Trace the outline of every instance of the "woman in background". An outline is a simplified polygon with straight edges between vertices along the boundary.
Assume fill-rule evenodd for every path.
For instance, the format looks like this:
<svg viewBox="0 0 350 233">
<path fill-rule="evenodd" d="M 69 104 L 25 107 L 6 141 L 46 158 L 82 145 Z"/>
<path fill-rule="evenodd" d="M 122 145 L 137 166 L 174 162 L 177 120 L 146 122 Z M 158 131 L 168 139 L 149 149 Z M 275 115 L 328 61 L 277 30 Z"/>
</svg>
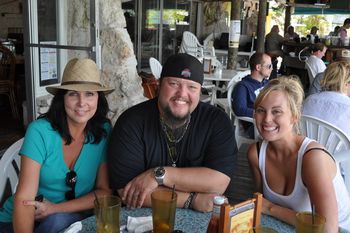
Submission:
<svg viewBox="0 0 350 233">
<path fill-rule="evenodd" d="M 313 116 L 319 118 L 332 124 L 336 126 L 345 132 L 350 139 L 350 125 L 348 122 L 350 118 L 350 61 L 341 61 L 329 64 L 325 71 L 323 79 L 320 82 L 322 90 L 321 92 L 308 96 L 305 100 L 303 106 L 303 114 Z"/>
<path fill-rule="evenodd" d="M 67 63 L 64 72 L 61 86 L 47 87 L 47 91 L 54 95 L 49 111 L 37 120 L 31 123 L 27 130 L 23 144 L 19 153 L 21 157 L 21 165 L 19 181 L 16 194 L 7 200 L 0 212 L 0 233 L 14 232 L 19 233 L 34 232 L 38 233 L 47 232 L 59 232 L 74 222 L 84 219 L 91 213 L 87 210 L 92 209 L 95 195 L 99 196 L 111 193 L 108 182 L 105 158 L 106 147 L 111 128 L 110 122 L 107 118 L 108 106 L 105 94 L 111 92 L 111 88 L 102 87 L 100 80 L 99 68 L 91 59 L 73 59 Z M 35 200 L 38 195 L 43 195 L 43 201 Z"/>
<path fill-rule="evenodd" d="M 292 225 L 296 225 L 296 212 L 311 211 L 313 204 L 317 213 L 326 217 L 325 232 L 330 233 L 338 232 L 338 225 L 350 231 L 350 198 L 340 173 L 340 169 L 330 154 L 325 150 L 323 146 L 313 140 L 299 134 L 297 128 L 300 117 L 303 98 L 303 89 L 299 81 L 284 76 L 270 81 L 268 85 L 261 91 L 256 100 L 254 106 L 255 111 L 254 116 L 257 128 L 264 141 L 250 145 L 248 152 L 248 160 L 253 173 L 256 189 L 264 195 L 262 212 L 277 218 Z"/>
</svg>

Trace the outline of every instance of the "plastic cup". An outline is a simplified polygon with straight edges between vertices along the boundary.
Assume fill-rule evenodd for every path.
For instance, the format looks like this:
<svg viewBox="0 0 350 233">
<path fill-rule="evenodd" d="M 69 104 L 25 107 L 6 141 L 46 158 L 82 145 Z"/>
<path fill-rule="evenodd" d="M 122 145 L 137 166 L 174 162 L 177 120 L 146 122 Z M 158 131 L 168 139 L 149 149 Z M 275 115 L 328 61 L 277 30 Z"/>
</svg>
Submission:
<svg viewBox="0 0 350 233">
<path fill-rule="evenodd" d="M 121 201 L 119 197 L 110 195 L 108 196 L 104 196 L 99 198 L 94 201 L 94 208 L 96 217 L 97 231 L 99 233 L 119 233 L 120 231 L 120 222 L 119 218 L 121 205 Z"/>
<path fill-rule="evenodd" d="M 249 232 L 250 233 L 277 233 L 279 232 L 271 228 L 267 227 L 259 226 L 260 227 L 255 227 L 250 229 Z"/>
<path fill-rule="evenodd" d="M 326 221 L 325 217 L 315 213 L 313 216 L 311 212 L 300 212 L 296 214 L 296 233 L 323 233 L 324 227 Z"/>
<path fill-rule="evenodd" d="M 175 216 L 176 210 L 177 196 L 176 192 L 165 190 L 155 190 L 151 195 L 152 208 L 153 224 L 153 233 L 171 233 L 174 228 Z"/>
</svg>

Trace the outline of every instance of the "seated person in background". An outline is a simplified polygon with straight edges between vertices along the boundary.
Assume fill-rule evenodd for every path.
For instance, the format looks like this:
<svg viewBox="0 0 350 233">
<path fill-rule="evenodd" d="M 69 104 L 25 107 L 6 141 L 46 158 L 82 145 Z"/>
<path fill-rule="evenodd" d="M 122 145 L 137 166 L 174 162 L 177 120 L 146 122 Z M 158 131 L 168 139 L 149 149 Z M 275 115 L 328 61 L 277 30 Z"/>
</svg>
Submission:
<svg viewBox="0 0 350 233">
<path fill-rule="evenodd" d="M 317 43 L 319 42 L 319 38 L 317 34 L 317 32 L 319 29 L 318 27 L 314 26 L 313 26 L 310 31 L 310 34 L 307 35 L 308 42 L 309 41 L 312 43 Z"/>
<path fill-rule="evenodd" d="M 306 62 L 309 66 L 311 70 L 313 75 L 315 76 L 319 73 L 323 73 L 326 68 L 326 66 L 322 59 L 323 56 L 325 55 L 327 48 L 324 44 L 320 43 L 317 43 L 311 46 L 311 55 L 307 60 Z"/>
<path fill-rule="evenodd" d="M 349 29 L 350 27 L 350 18 L 346 18 L 348 19 L 345 19 L 342 28 L 341 26 L 338 32 L 338 35 L 343 43 L 344 41 L 347 36 L 347 29 Z"/>
<path fill-rule="evenodd" d="M 321 80 L 322 80 L 324 76 L 324 72 L 320 73 L 318 73 L 315 77 L 312 83 L 310 84 L 308 93 L 307 94 L 308 96 L 313 94 L 321 92 L 322 90 L 321 84 Z"/>
<path fill-rule="evenodd" d="M 276 57 L 284 55 L 283 54 L 282 49 L 282 45 L 283 41 L 285 41 L 284 37 L 282 37 L 279 33 L 279 29 L 278 25 L 274 25 L 271 29 L 270 33 L 267 34 L 265 38 L 265 45 L 266 53 L 270 55 L 272 55 Z"/>
<path fill-rule="evenodd" d="M 111 136 L 108 152 L 109 177 L 112 190 L 116 191 L 128 207 L 151 207 L 150 194 L 157 189 L 171 189 L 174 185 L 178 194 L 177 207 L 190 208 L 204 212 L 212 210 L 212 198 L 218 194 L 223 194 L 227 187 L 233 174 L 237 150 L 232 125 L 227 115 L 221 110 L 213 106 L 199 101 L 203 77 L 203 65 L 193 56 L 186 54 L 177 54 L 169 57 L 162 69 L 159 93 L 158 97 L 139 104 L 128 109 L 118 118 Z"/>
<path fill-rule="evenodd" d="M 331 31 L 329 34 L 329 36 L 338 36 L 339 31 L 340 27 L 341 26 L 335 26 L 334 31 Z"/>
<path fill-rule="evenodd" d="M 254 53 L 251 57 L 249 61 L 250 68 L 251 74 L 245 77 L 239 82 L 236 85 L 233 90 L 231 99 L 232 105 L 232 109 L 236 116 L 240 116 L 253 117 L 253 108 L 255 100 L 262 88 L 268 83 L 268 79 L 271 73 L 272 68 L 271 59 L 267 54 L 263 53 Z"/>
<path fill-rule="evenodd" d="M 265 38 L 265 51 L 271 58 L 273 66 L 273 70 L 270 77 L 272 79 L 277 77 L 277 66 L 278 62 L 277 57 L 282 56 L 283 56 L 282 45 L 282 44 L 286 39 L 282 36 L 279 33 L 279 29 L 278 25 L 274 25 L 271 29 L 270 33 L 267 34 Z"/>
<path fill-rule="evenodd" d="M 41 116 L 30 124 L 27 130 L 22 147 L 19 153 L 21 157 L 21 170 L 16 194 L 8 199 L 0 211 L 0 232 L 34 232 L 38 233 L 45 232 L 59 232 L 74 222 L 79 221 L 89 216 L 88 210 L 93 210 L 95 195 L 101 196 L 110 194 L 107 174 L 106 155 L 107 143 L 111 129 L 111 122 L 107 119 L 108 105 L 105 95 L 114 89 L 102 87 L 100 80 L 100 72 L 96 64 L 91 59 L 74 59 L 68 61 L 64 71 L 61 86 L 46 87 L 48 92 L 54 95 L 51 105 L 47 113 Z M 35 201 L 35 197 L 40 194 L 44 196 L 43 202 Z"/>
<path fill-rule="evenodd" d="M 298 133 L 297 125 L 300 118 L 303 98 L 303 88 L 299 81 L 284 76 L 277 79 L 271 80 L 267 86 L 261 91 L 254 105 L 255 112 L 254 116 L 257 128 L 264 141 L 251 144 L 248 150 L 248 159 L 254 178 L 256 191 L 262 192 L 264 197 L 262 208 L 263 213 L 279 219 L 292 225 L 296 225 L 296 212 L 311 211 L 313 203 L 316 213 L 324 216 L 327 220 L 325 226 L 325 232 L 338 232 L 338 226 L 350 230 L 350 198 L 339 168 L 334 159 L 319 143 Z"/>
<path fill-rule="evenodd" d="M 316 75 L 315 78 L 309 88 L 308 95 L 309 96 L 313 94 L 318 93 L 322 91 L 321 82 L 324 76 L 324 72 L 323 72 Z M 343 61 L 350 62 L 350 50 L 344 49 L 342 51 L 341 49 L 341 54 L 338 58 L 337 60 L 339 61 Z"/>
<path fill-rule="evenodd" d="M 350 125 L 348 122 L 350 118 L 350 62 L 340 61 L 342 62 L 334 62 L 329 65 L 328 66 L 324 74 L 324 78 L 321 80 L 321 84 L 323 91 L 319 93 L 311 95 L 305 99 L 303 109 L 303 114 L 314 116 L 321 119 L 331 123 L 344 131 L 350 139 Z"/>
<path fill-rule="evenodd" d="M 233 113 L 237 116 L 253 117 L 253 108 L 255 100 L 261 90 L 268 83 L 268 79 L 272 70 L 271 57 L 264 53 L 254 53 L 251 57 L 249 62 L 251 74 L 245 77 L 239 82 L 236 85 L 233 90 L 231 98 L 232 107 Z M 254 139 L 254 125 L 249 122 L 244 122 L 243 120 L 242 125 L 248 136 Z"/>
<path fill-rule="evenodd" d="M 285 39 L 290 40 L 299 40 L 299 36 L 296 32 L 295 34 L 294 27 L 290 25 L 289 27 L 288 25 L 287 32 L 284 36 Z"/>
</svg>

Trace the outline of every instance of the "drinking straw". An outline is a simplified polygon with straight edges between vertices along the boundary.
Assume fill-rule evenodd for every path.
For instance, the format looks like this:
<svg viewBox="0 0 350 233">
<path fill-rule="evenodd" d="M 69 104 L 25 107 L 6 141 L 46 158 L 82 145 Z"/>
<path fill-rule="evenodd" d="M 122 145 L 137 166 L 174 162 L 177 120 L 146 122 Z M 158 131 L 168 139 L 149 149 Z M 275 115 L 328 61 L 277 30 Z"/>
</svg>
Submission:
<svg viewBox="0 0 350 233">
<path fill-rule="evenodd" d="M 175 185 L 174 183 L 172 190 L 172 198 L 170 199 L 174 199 L 175 191 Z"/>
</svg>

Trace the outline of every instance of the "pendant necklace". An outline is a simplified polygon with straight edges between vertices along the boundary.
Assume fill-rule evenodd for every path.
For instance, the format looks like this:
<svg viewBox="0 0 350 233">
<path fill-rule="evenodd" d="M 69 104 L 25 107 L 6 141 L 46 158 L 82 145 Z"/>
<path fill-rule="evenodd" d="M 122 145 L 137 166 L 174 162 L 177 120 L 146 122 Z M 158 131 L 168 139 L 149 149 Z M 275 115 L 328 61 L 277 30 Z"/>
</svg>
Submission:
<svg viewBox="0 0 350 233">
<path fill-rule="evenodd" d="M 162 117 L 160 117 L 160 121 L 162 128 L 163 131 L 166 137 L 166 141 L 170 159 L 172 163 L 172 167 L 176 167 L 176 164 L 179 158 L 176 147 L 177 143 L 178 143 L 182 140 L 187 130 L 190 122 L 191 116 L 190 114 L 187 120 L 186 119 L 185 125 L 180 127 L 176 129 L 172 129 L 168 126 L 167 126 Z"/>
</svg>

